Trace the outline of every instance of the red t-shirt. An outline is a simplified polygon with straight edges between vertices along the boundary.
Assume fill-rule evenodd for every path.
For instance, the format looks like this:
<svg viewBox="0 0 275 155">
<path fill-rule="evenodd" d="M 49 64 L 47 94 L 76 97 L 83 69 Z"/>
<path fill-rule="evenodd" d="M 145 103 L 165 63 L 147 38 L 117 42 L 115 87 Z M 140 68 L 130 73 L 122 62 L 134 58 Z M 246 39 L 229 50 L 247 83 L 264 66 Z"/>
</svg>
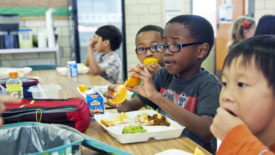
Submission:
<svg viewBox="0 0 275 155">
<path fill-rule="evenodd" d="M 230 131 L 228 133 L 222 142 L 222 143 L 219 149 L 216 154 L 217 155 L 275 155 L 275 144 L 274 144 L 268 148 L 267 146 L 266 146 L 253 135 L 245 125 L 238 125 Z"/>
</svg>

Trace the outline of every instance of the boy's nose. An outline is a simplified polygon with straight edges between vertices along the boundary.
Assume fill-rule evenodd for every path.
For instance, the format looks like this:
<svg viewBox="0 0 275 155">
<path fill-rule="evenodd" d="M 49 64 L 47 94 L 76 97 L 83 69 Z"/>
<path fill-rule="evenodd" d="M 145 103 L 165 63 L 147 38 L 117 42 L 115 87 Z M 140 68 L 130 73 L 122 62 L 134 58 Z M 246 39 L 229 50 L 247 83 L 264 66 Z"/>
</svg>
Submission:
<svg viewBox="0 0 275 155">
<path fill-rule="evenodd" d="M 153 54 L 148 48 L 146 52 L 146 57 L 152 57 L 153 55 Z"/>
<path fill-rule="evenodd" d="M 231 103 L 235 102 L 235 98 L 233 93 L 235 93 L 231 90 L 226 89 L 222 88 L 225 89 L 221 91 L 220 96 L 220 97 L 223 102 L 231 102 Z"/>
<path fill-rule="evenodd" d="M 171 53 L 167 47 L 164 53 L 164 55 L 169 56 L 167 55 L 172 55 L 172 51 Z"/>
</svg>

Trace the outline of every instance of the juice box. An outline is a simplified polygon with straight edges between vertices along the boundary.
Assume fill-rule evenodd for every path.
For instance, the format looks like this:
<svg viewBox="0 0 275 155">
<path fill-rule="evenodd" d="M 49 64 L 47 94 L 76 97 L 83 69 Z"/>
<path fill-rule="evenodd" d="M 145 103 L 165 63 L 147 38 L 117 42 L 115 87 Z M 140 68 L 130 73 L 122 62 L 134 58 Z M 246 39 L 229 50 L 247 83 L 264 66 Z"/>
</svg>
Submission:
<svg viewBox="0 0 275 155">
<path fill-rule="evenodd" d="M 90 109 L 91 119 L 92 120 L 94 120 L 94 115 L 99 114 L 104 114 L 105 112 L 104 104 L 103 102 L 103 98 L 99 93 L 94 91 L 89 88 L 86 92 L 86 101 Z"/>
</svg>

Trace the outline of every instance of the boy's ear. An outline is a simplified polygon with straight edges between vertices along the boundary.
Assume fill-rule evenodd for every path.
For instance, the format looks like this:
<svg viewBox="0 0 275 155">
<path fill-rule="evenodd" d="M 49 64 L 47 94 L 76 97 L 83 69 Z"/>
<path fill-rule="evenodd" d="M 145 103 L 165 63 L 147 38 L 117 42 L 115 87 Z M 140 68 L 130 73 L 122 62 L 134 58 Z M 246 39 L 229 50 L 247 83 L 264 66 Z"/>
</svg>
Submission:
<svg viewBox="0 0 275 155">
<path fill-rule="evenodd" d="M 106 46 L 110 45 L 110 41 L 107 39 L 102 42 L 104 42 L 104 46 Z"/>
<path fill-rule="evenodd" d="M 198 58 L 200 59 L 204 59 L 208 53 L 209 51 L 209 44 L 205 43 L 204 43 L 199 47 L 199 51 Z"/>
</svg>

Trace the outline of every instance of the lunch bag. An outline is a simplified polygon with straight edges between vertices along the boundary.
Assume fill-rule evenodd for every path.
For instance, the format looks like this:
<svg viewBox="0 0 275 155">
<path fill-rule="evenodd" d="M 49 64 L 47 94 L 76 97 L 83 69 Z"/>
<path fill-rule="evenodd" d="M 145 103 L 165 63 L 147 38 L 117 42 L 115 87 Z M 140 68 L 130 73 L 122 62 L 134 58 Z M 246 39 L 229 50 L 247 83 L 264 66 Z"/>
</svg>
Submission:
<svg viewBox="0 0 275 155">
<path fill-rule="evenodd" d="M 81 155 L 81 145 L 89 149 L 93 150 L 102 154 L 113 155 L 131 155 L 130 153 L 123 151 L 111 146 L 96 140 L 70 127 L 62 125 L 54 124 L 46 124 L 31 122 L 24 122 L 22 123 L 16 123 L 12 124 L 4 125 L 0 128 L 0 135 L 1 139 L 0 144 L 0 154 L 3 155 L 51 155 Z"/>
<path fill-rule="evenodd" d="M 88 106 L 84 100 L 80 98 L 74 98 L 70 99 L 38 99 L 34 100 L 30 99 L 23 99 L 21 104 L 7 104 L 5 112 L 2 115 L 5 124 L 15 123 L 22 122 L 33 122 L 50 123 L 61 124 L 69 126 L 74 128 L 82 132 L 86 130 L 89 125 L 90 121 L 90 111 Z"/>
</svg>

